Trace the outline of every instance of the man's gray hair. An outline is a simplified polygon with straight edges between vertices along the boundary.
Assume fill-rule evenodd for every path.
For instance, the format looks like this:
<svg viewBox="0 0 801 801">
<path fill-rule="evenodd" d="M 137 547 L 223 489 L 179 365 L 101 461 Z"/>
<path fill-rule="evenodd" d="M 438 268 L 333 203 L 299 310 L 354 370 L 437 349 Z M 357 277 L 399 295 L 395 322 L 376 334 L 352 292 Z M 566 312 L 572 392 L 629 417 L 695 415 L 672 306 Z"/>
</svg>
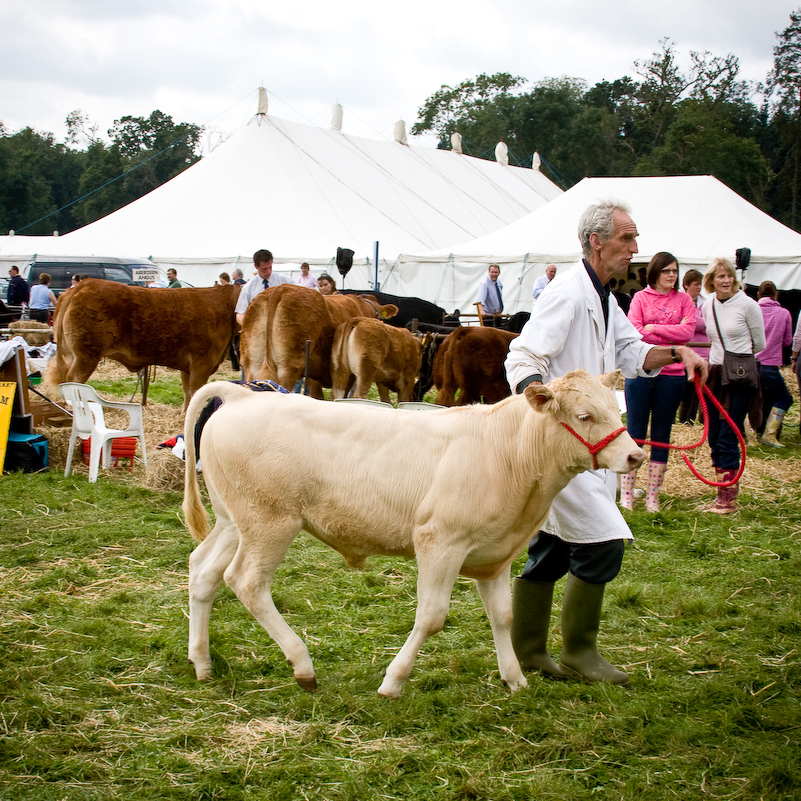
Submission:
<svg viewBox="0 0 801 801">
<path fill-rule="evenodd" d="M 243 276 L 242 270 L 238 268 L 236 268 L 232 270 L 232 275 L 236 278 L 242 278 Z"/>
<path fill-rule="evenodd" d="M 590 206 L 584 211 L 579 221 L 578 234 L 584 257 L 589 258 L 592 253 L 592 247 L 590 243 L 590 238 L 593 233 L 597 233 L 604 242 L 608 241 L 612 238 L 614 231 L 614 217 L 615 211 L 621 211 L 630 215 L 630 209 L 625 203 L 615 200 L 606 200 Z"/>
</svg>

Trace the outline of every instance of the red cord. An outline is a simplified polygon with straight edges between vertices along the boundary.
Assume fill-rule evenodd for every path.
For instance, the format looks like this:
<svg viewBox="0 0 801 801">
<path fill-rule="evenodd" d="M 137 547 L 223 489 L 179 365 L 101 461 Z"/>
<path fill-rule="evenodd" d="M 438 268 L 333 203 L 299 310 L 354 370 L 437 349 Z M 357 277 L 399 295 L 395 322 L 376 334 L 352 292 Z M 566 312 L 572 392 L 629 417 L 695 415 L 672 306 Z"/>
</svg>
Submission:
<svg viewBox="0 0 801 801">
<path fill-rule="evenodd" d="M 646 445 L 669 449 L 682 451 L 682 457 L 694 476 L 709 486 L 718 487 L 725 487 L 732 486 L 738 482 L 744 471 L 746 462 L 746 443 L 740 430 L 718 400 L 711 391 L 708 386 L 704 385 L 703 390 L 699 388 L 697 375 L 694 380 L 701 410 L 703 414 L 703 434 L 701 440 L 694 444 L 684 446 L 638 439 L 633 440 L 639 445 Z M 699 473 L 684 451 L 695 450 L 707 441 L 709 427 L 708 408 L 704 397 L 705 393 L 711 400 L 723 419 L 732 429 L 736 434 L 742 455 L 742 457 L 738 471 L 732 480 L 718 482 L 707 479 Z"/>
</svg>

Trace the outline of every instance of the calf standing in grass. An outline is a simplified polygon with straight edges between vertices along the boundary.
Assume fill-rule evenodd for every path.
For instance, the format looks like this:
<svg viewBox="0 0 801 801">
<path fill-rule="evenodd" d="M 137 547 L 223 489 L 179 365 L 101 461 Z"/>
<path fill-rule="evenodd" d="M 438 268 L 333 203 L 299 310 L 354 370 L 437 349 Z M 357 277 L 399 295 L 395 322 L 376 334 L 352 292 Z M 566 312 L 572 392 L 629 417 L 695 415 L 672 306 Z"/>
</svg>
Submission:
<svg viewBox="0 0 801 801">
<path fill-rule="evenodd" d="M 493 630 L 501 679 L 514 691 L 527 686 L 509 637 L 512 618 L 509 566 L 547 516 L 553 498 L 576 474 L 599 465 L 623 473 L 640 466 L 644 454 L 624 430 L 613 391 L 618 372 L 596 379 L 580 369 L 549 385 L 532 387 L 493 406 L 479 405 L 427 413 L 328 403 L 297 395 L 258 393 L 224 382 L 211 383 L 195 394 L 186 417 L 186 483 L 183 507 L 189 531 L 200 544 L 190 557 L 190 615 L 189 656 L 200 680 L 211 677 L 208 621 L 215 592 L 224 580 L 285 653 L 300 687 L 312 691 L 317 685 L 308 649 L 276 609 L 270 592 L 273 575 L 302 528 L 341 553 L 350 566 L 359 567 L 373 554 L 401 556 L 419 561 L 418 602 L 414 626 L 404 646 L 387 669 L 378 694 L 398 696 L 424 641 L 443 627 L 457 575 L 474 578 Z M 193 435 L 197 414 L 215 395 L 225 401 L 204 427 L 200 448 L 205 480 L 216 519 L 212 532 L 198 492 Z M 594 456 L 588 447 L 605 440 Z M 248 420 L 246 437 L 242 435 L 242 420 Z"/>
<path fill-rule="evenodd" d="M 350 320 L 337 327 L 331 352 L 332 398 L 343 398 L 355 382 L 354 397 L 366 399 L 370 388 L 375 381 L 382 401 L 390 403 L 389 390 L 397 392 L 399 402 L 411 401 L 416 379 L 421 365 L 421 344 L 407 329 L 392 327 L 377 319 L 363 317 Z"/>
</svg>

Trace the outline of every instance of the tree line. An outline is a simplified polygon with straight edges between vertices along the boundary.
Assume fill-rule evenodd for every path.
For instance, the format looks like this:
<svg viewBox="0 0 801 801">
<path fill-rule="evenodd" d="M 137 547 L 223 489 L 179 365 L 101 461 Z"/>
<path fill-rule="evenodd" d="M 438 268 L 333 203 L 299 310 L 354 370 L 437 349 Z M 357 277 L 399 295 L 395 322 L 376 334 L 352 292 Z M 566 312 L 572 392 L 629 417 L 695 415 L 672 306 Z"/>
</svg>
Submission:
<svg viewBox="0 0 801 801">
<path fill-rule="evenodd" d="M 791 13 L 788 27 L 777 34 L 773 68 L 763 84 L 738 80 L 739 60 L 732 53 L 724 57 L 691 51 L 689 67 L 681 69 L 675 44 L 666 38 L 650 58 L 635 62 L 633 75 L 588 86 L 584 80 L 570 77 L 550 78 L 531 85 L 522 77 L 504 73 L 477 76 L 454 87 L 443 86 L 422 104 L 412 134 L 436 133 L 440 147 L 450 148 L 452 133 L 459 132 L 465 153 L 491 159 L 498 141 L 506 142 L 513 164 L 531 165 L 534 152 L 540 155 L 543 171 L 565 190 L 586 176 L 690 175 L 711 174 L 763 210 L 796 230 L 801 230 L 801 9 Z M 177 122 L 157 109 L 148 118 L 127 116 L 115 121 L 105 142 L 80 110 L 68 115 L 66 143 L 57 143 L 52 135 L 27 128 L 11 134 L 0 121 L 0 232 L 35 234 L 66 233 L 106 215 L 163 184 L 200 159 L 201 126 Z"/>
<path fill-rule="evenodd" d="M 535 151 L 541 156 L 543 172 L 565 189 L 585 177 L 711 174 L 763 210 L 797 230 L 801 224 L 798 183 L 801 178 L 801 9 L 790 14 L 790 25 L 777 35 L 772 72 L 761 85 L 738 80 L 739 62 L 735 55 L 720 57 L 707 52 L 691 52 L 689 68 L 681 69 L 675 44 L 667 39 L 660 41 L 660 50 L 634 65 L 634 77 L 626 76 L 589 87 L 584 80 L 570 77 L 551 78 L 529 85 L 523 77 L 504 73 L 477 76 L 454 87 L 445 86 L 430 96 L 419 110 L 412 134 L 435 133 L 442 148 L 450 148 L 452 133 L 460 133 L 464 152 L 491 159 L 497 142 L 504 141 L 509 148 L 510 162 L 530 166 Z"/>
<path fill-rule="evenodd" d="M 202 127 L 188 123 L 175 123 L 170 116 L 156 110 L 147 117 L 124 116 L 108 131 L 109 141 L 104 142 L 82 112 L 76 111 L 67 116 L 67 142 L 58 144 L 52 134 L 38 132 L 29 127 L 11 134 L 0 121 L 0 232 L 5 235 L 9 230 L 28 235 L 47 235 L 55 231 L 66 233 L 111 213 L 164 183 L 200 159 Z"/>
</svg>

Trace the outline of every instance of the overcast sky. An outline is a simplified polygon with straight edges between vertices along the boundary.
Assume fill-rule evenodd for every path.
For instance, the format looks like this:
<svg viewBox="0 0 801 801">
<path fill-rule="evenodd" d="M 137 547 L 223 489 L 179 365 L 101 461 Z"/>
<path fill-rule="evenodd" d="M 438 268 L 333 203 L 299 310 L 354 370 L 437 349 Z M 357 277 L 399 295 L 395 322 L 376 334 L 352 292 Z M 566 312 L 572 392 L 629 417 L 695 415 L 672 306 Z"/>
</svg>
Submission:
<svg viewBox="0 0 801 801">
<path fill-rule="evenodd" d="M 530 0 L 480 0 L 383 2 L 379 0 L 307 0 L 295 3 L 266 0 L 0 0 L 0 120 L 11 133 L 28 125 L 64 141 L 66 115 L 79 108 L 104 133 L 121 115 L 147 116 L 157 108 L 179 122 L 189 122 L 229 133 L 247 122 L 256 111 L 257 88 L 262 84 L 268 91 L 273 115 L 328 127 L 333 102 L 345 106 L 344 131 L 356 134 L 391 138 L 394 121 L 404 119 L 411 128 L 424 101 L 443 84 L 454 85 L 483 73 L 509 72 L 533 82 L 563 75 L 585 79 L 590 84 L 634 74 L 634 60 L 648 59 L 665 36 L 673 40 L 684 64 L 692 50 L 739 57 L 741 79 L 763 82 L 771 64 L 777 31 L 785 29 L 796 4 L 774 0 L 636 0 L 538 2 Z"/>
</svg>

